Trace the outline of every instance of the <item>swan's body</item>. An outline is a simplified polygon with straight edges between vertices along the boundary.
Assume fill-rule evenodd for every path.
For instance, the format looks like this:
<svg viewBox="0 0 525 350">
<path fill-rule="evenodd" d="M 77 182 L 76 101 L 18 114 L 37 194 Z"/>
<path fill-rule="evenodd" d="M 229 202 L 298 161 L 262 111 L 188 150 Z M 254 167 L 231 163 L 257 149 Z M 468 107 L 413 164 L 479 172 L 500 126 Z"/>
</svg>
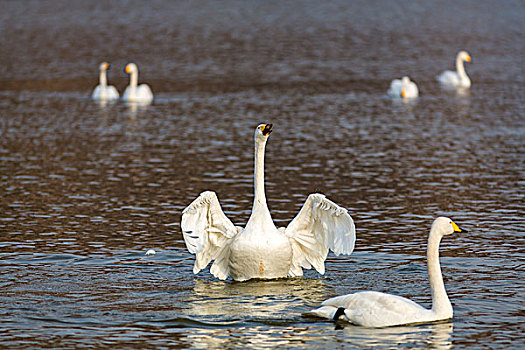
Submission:
<svg viewBox="0 0 525 350">
<path fill-rule="evenodd" d="M 193 271 L 196 274 L 214 260 L 210 272 L 219 279 L 231 277 L 235 280 L 242 281 L 254 278 L 269 279 L 286 277 L 303 276 L 302 268 L 315 268 L 319 273 L 324 274 L 324 262 L 330 248 L 335 254 L 349 254 L 353 251 L 355 240 L 355 229 L 353 221 L 346 209 L 340 207 L 320 194 L 311 194 L 298 214 L 286 228 L 277 228 L 274 224 L 267 205 L 264 188 L 264 154 L 266 142 L 271 130 L 272 124 L 263 124 L 257 127 L 255 134 L 255 196 L 251 215 L 245 228 L 237 227 L 224 215 L 215 192 L 205 191 L 183 211 L 181 226 L 188 251 L 197 255 Z"/>
<path fill-rule="evenodd" d="M 401 79 L 394 79 L 391 83 L 391 85 L 387 93 L 390 97 L 397 98 L 414 98 L 418 97 L 419 93 L 417 85 L 406 76 Z"/>
<path fill-rule="evenodd" d="M 125 68 L 125 72 L 130 75 L 130 82 L 128 86 L 127 86 L 123 95 L 123 100 L 128 102 L 145 103 L 145 104 L 153 102 L 153 94 L 150 87 L 146 84 L 142 84 L 138 85 L 138 67 L 133 63 L 128 63 Z"/>
<path fill-rule="evenodd" d="M 456 58 L 456 71 L 451 71 L 447 70 L 441 73 L 437 78 L 441 85 L 446 88 L 469 88 L 471 85 L 471 81 L 466 72 L 464 66 L 464 62 L 471 62 L 471 58 L 469 54 L 465 51 L 460 51 Z"/>
<path fill-rule="evenodd" d="M 92 95 L 92 99 L 96 100 L 105 101 L 111 101 L 119 99 L 119 94 L 117 90 L 114 86 L 107 85 L 107 71 L 110 67 L 109 63 L 104 62 L 100 64 L 99 69 L 100 73 L 99 78 L 99 85 L 97 85 L 93 91 Z"/>
<path fill-rule="evenodd" d="M 368 327 L 384 327 L 409 324 L 431 322 L 449 319 L 453 317 L 453 309 L 446 292 L 441 272 L 439 260 L 439 246 L 442 236 L 457 232 L 466 232 L 448 218 L 440 217 L 433 222 L 428 241 L 427 262 L 432 298 L 432 309 L 427 309 L 406 298 L 385 293 L 370 291 L 360 292 L 332 298 L 323 302 L 321 307 L 310 312 L 313 315 L 336 320 L 340 318 L 356 325 Z"/>
</svg>

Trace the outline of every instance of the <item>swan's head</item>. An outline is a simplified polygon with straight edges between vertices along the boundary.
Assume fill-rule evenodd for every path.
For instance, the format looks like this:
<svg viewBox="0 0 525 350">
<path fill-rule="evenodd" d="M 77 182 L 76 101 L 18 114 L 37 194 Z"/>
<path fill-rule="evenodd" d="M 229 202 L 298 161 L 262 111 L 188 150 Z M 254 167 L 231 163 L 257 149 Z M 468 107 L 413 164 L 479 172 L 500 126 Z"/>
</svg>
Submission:
<svg viewBox="0 0 525 350">
<path fill-rule="evenodd" d="M 467 53 L 469 52 L 464 51 L 460 51 L 458 54 L 458 59 L 463 60 L 461 61 L 471 62 L 471 56 Z"/>
<path fill-rule="evenodd" d="M 138 72 L 138 68 L 136 64 L 132 63 L 128 63 L 125 67 L 125 72 L 128 74 L 136 73 Z"/>
<path fill-rule="evenodd" d="M 99 70 L 102 71 L 106 71 L 110 69 L 110 64 L 107 62 L 102 62 L 99 67 Z"/>
<path fill-rule="evenodd" d="M 257 126 L 255 133 L 255 139 L 257 140 L 266 141 L 268 137 L 272 131 L 272 126 L 274 126 L 270 123 L 266 124 L 261 124 Z"/>
<path fill-rule="evenodd" d="M 441 236 L 449 235 L 455 232 L 468 232 L 467 230 L 463 229 L 460 227 L 449 218 L 445 217 L 439 217 L 433 221 L 431 232 L 435 232 Z"/>
</svg>

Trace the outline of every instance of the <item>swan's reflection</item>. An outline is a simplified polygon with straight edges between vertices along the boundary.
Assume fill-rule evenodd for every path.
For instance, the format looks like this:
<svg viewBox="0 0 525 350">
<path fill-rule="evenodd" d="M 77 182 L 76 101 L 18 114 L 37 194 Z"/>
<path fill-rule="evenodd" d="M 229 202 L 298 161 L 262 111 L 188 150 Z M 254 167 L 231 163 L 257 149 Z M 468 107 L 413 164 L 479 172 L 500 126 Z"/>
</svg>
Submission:
<svg viewBox="0 0 525 350">
<path fill-rule="evenodd" d="M 455 90 L 456 95 L 462 97 L 469 97 L 470 95 L 470 88 L 469 88 L 460 87 L 453 90 L 454 92 Z"/>
<path fill-rule="evenodd" d="M 284 327 L 268 325 L 260 325 L 223 328 L 194 328 L 183 336 L 186 341 L 190 342 L 193 348 L 204 349 L 222 349 L 236 347 L 242 347 L 254 349 L 267 349 L 273 347 L 292 346 L 297 349 L 326 348 L 334 348 L 335 344 L 344 344 L 347 348 L 423 348 L 445 350 L 451 349 L 453 345 L 452 340 L 453 324 L 449 322 L 426 325 L 382 328 L 378 329 L 350 326 L 346 327 L 343 331 L 310 324 L 292 324 Z"/>
<path fill-rule="evenodd" d="M 363 347 L 391 346 L 396 347 L 405 347 L 409 344 L 420 346 L 425 345 L 432 349 L 446 350 L 452 348 L 452 342 L 453 322 L 447 322 L 445 323 L 437 323 L 424 325 L 402 326 L 379 328 L 370 328 L 354 326 L 346 324 L 343 331 L 346 339 L 359 339 Z"/>
<path fill-rule="evenodd" d="M 411 119 L 415 117 L 414 114 L 414 108 L 417 106 L 419 98 L 408 98 L 406 99 L 392 99 L 392 105 L 394 108 L 394 112 L 397 113 L 401 113 L 403 114 L 405 118 L 407 118 Z"/>
<path fill-rule="evenodd" d="M 130 119 L 136 119 L 139 112 L 143 112 L 146 111 L 151 104 L 150 102 L 124 102 L 127 107 L 127 112 Z"/>
<path fill-rule="evenodd" d="M 257 349 L 280 348 L 286 346 L 299 349 L 304 348 L 308 349 L 315 348 L 326 348 L 328 347 L 311 340 L 319 337 L 318 330 L 307 326 L 298 327 L 294 326 L 282 327 L 258 326 L 252 326 L 250 327 L 241 327 L 225 329 L 194 329 L 192 333 L 186 335 L 186 340 L 190 342 L 193 348 L 202 349 L 221 349 L 242 348 Z"/>
<path fill-rule="evenodd" d="M 207 316 L 217 320 L 246 319 L 260 318 L 264 321 L 270 318 L 288 318 L 293 309 L 307 305 L 314 305 L 321 302 L 328 294 L 328 289 L 323 280 L 317 279 L 295 278 L 297 279 L 263 280 L 252 280 L 245 282 L 232 282 L 195 280 L 195 284 L 189 305 L 189 313 L 195 316 Z"/>
<path fill-rule="evenodd" d="M 98 103 L 99 107 L 101 107 L 103 109 L 107 107 L 108 105 L 108 101 L 104 100 L 97 100 L 96 102 Z"/>
</svg>

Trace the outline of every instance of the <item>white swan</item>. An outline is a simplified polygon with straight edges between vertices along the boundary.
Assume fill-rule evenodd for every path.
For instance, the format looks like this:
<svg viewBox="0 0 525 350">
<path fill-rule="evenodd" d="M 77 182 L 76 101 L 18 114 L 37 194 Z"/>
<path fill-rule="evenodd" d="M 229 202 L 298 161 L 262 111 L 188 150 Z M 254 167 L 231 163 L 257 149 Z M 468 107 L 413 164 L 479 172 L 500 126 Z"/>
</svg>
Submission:
<svg viewBox="0 0 525 350">
<path fill-rule="evenodd" d="M 427 309 L 406 298 L 385 293 L 370 291 L 360 292 L 332 298 L 323 302 L 321 307 L 308 313 L 317 316 L 336 320 L 340 318 L 356 325 L 368 327 L 384 327 L 409 324 L 430 322 L 449 319 L 453 317 L 453 309 L 446 292 L 441 272 L 439 260 L 439 245 L 442 237 L 456 232 L 468 232 L 454 223 L 450 218 L 440 217 L 433 221 L 428 240 L 427 255 L 427 262 L 432 298 L 432 309 Z"/>
<path fill-rule="evenodd" d="M 471 81 L 466 72 L 464 66 L 464 61 L 471 62 L 471 56 L 465 51 L 461 51 L 457 54 L 456 61 L 456 71 L 449 71 L 447 70 L 441 73 L 437 78 L 441 85 L 446 88 L 469 88 L 471 85 Z"/>
<path fill-rule="evenodd" d="M 96 100 L 105 101 L 110 101 L 119 99 L 119 94 L 117 90 L 114 86 L 107 85 L 107 71 L 110 67 L 109 63 L 105 62 L 102 62 L 99 67 L 100 72 L 99 79 L 99 85 L 96 86 L 92 93 L 92 99 Z"/>
<path fill-rule="evenodd" d="M 153 99 L 153 94 L 149 86 L 145 84 L 138 85 L 138 69 L 137 65 L 133 63 L 128 63 L 125 68 L 125 72 L 130 75 L 130 82 L 125 91 L 123 95 L 123 100 L 129 102 L 146 103 L 151 103 Z"/>
<path fill-rule="evenodd" d="M 405 76 L 400 79 L 394 79 L 391 83 L 391 85 L 387 93 L 390 97 L 397 98 L 417 98 L 419 93 L 417 85 L 413 81 L 412 82 L 408 76 Z"/>
<path fill-rule="evenodd" d="M 261 124 L 255 130 L 255 165 L 254 178 L 255 196 L 251 215 L 245 228 L 235 227 L 223 212 L 215 192 L 205 191 L 183 211 L 181 226 L 187 249 L 196 256 L 193 272 L 196 274 L 214 260 L 210 272 L 216 277 L 223 280 L 231 276 L 234 280 L 243 281 L 253 278 L 268 279 L 287 277 L 302 276 L 302 268 L 315 268 L 319 273 L 324 274 L 324 262 L 330 248 L 336 255 L 349 254 L 353 251 L 355 240 L 355 227 L 352 219 L 346 209 L 340 207 L 320 194 L 310 194 L 299 213 L 286 228 L 276 228 L 267 206 L 264 187 L 264 157 L 266 141 L 272 130 L 272 124 Z"/>
</svg>

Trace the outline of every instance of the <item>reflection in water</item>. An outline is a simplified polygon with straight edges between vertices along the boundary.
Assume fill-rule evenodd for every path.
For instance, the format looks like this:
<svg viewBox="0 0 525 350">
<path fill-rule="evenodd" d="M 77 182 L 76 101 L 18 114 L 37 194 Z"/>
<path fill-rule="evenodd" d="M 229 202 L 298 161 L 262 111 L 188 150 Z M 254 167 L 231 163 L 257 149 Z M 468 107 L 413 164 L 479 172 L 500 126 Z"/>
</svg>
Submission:
<svg viewBox="0 0 525 350">
<path fill-rule="evenodd" d="M 264 349 L 286 347 L 297 349 L 309 349 L 313 348 L 322 349 L 338 347 L 362 349 L 367 348 L 379 348 L 392 349 L 405 348 L 409 349 L 420 348 L 447 350 L 453 347 L 452 339 L 453 323 L 444 323 L 425 325 L 385 328 L 379 329 L 349 326 L 341 330 L 328 323 L 322 325 L 310 324 L 303 326 L 273 328 L 262 325 L 240 325 L 235 327 L 211 328 L 193 328 L 184 338 L 192 347 L 200 349 L 209 348 L 216 349 L 243 348 Z"/>
<path fill-rule="evenodd" d="M 406 346 L 409 344 L 416 344 L 420 345 L 425 344 L 432 349 L 448 350 L 452 348 L 452 342 L 453 322 L 439 323 L 427 325 L 421 325 L 379 328 L 367 328 L 348 325 L 344 327 L 344 334 L 348 339 L 357 340 L 364 347 L 378 347 L 388 346 L 386 347 Z"/>
<path fill-rule="evenodd" d="M 126 101 L 125 104 L 127 107 L 128 114 L 130 118 L 135 119 L 137 116 L 138 112 L 145 113 L 151 104 L 151 102 L 130 102 Z"/>
<path fill-rule="evenodd" d="M 319 345 L 315 343 L 308 344 L 308 338 L 312 336 L 310 328 L 304 327 L 284 327 L 279 329 L 261 326 L 244 326 L 235 328 L 223 329 L 193 329 L 192 333 L 187 335 L 185 340 L 189 341 L 192 347 L 199 349 L 222 349 L 243 348 L 256 349 L 285 348 L 290 345 L 293 348 L 307 348 L 318 347 Z"/>
<path fill-rule="evenodd" d="M 197 316 L 205 316 L 215 321 L 237 319 L 242 316 L 242 319 L 258 320 L 262 322 L 268 322 L 294 319 L 298 317 L 296 308 L 317 303 L 327 294 L 328 289 L 323 280 L 319 279 L 295 278 L 294 279 L 264 280 L 253 280 L 241 282 L 208 281 L 195 278 L 195 284 L 191 298 L 188 302 L 188 309 L 191 314 Z"/>
</svg>

